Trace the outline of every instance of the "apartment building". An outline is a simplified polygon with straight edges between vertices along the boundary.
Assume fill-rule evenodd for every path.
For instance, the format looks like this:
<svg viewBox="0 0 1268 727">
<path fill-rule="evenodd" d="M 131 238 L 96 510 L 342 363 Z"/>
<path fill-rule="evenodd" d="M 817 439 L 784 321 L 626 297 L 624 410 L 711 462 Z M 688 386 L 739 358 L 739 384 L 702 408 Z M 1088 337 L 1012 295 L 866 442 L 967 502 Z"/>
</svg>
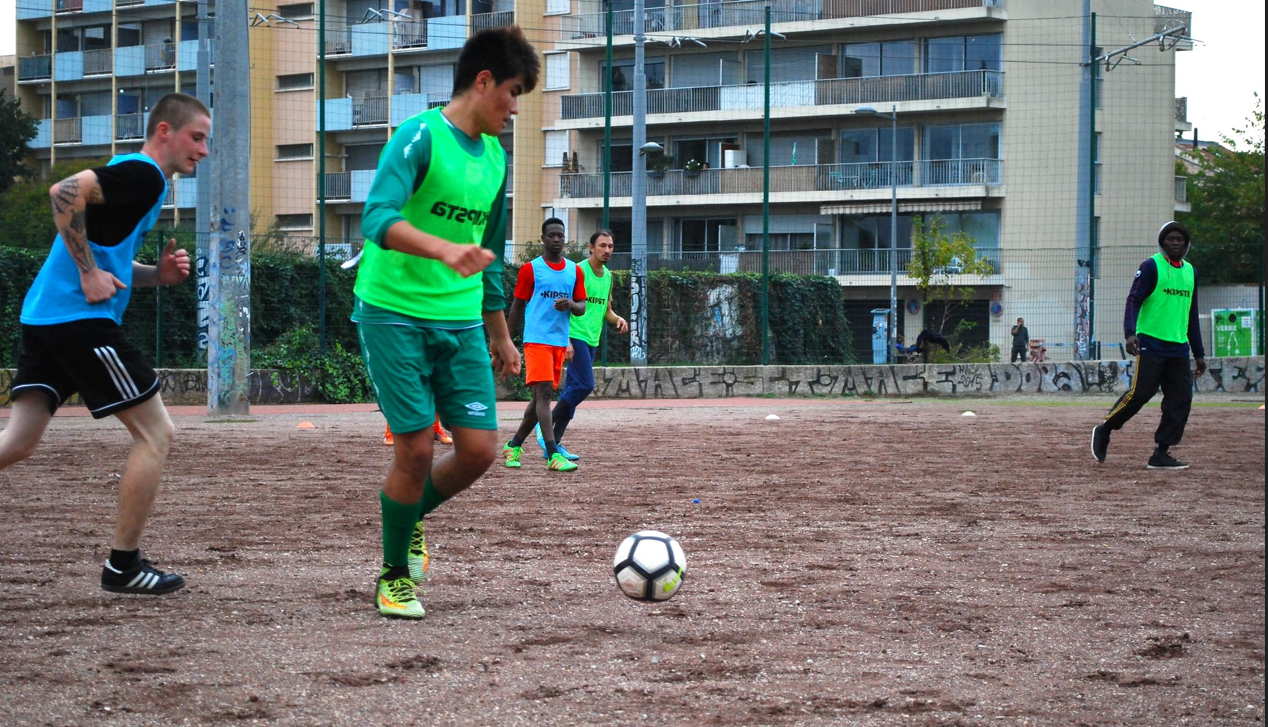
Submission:
<svg viewBox="0 0 1268 727">
<path fill-rule="evenodd" d="M 645 16 L 646 138 L 666 151 L 648 158 L 646 188 L 648 265 L 721 271 L 760 270 L 764 224 L 769 226 L 772 270 L 835 276 L 851 298 L 887 309 L 892 251 L 902 272 L 910 256 L 913 217 L 941 217 L 949 230 L 971 234 L 979 256 L 994 262 L 994 274 L 973 279 L 978 299 L 970 306 L 980 339 L 1003 343 L 1015 317 L 1068 331 L 1085 300 L 1074 253 L 1009 265 L 1010 254 L 1047 247 L 1074 250 L 1079 235 L 1080 195 L 1086 197 L 1087 151 L 1080 151 L 1080 103 L 1088 51 L 1078 7 L 1026 0 L 744 0 L 678 5 L 648 0 Z M 1093 246 L 1150 245 L 1156 230 L 1177 209 L 1172 146 L 1176 129 L 1173 50 L 1188 49 L 1183 41 L 1160 54 L 1153 46 L 1135 51 L 1149 62 L 1107 70 L 1099 64 L 1093 147 L 1097 171 Z M 545 165 L 553 198 L 546 209 L 568 220 L 578 240 L 601 223 L 604 189 L 606 5 L 559 0 L 556 45 L 546 55 Z M 632 168 L 634 47 L 632 2 L 624 0 L 613 7 L 610 220 L 621 252 L 629 250 Z M 1187 13 L 1127 0 L 1096 0 L 1097 46 L 1110 51 L 1190 20 Z M 1121 301 L 1136 263 L 1116 260 L 1095 269 L 1099 300 Z M 924 300 L 904 272 L 898 279 L 900 309 L 917 314 Z M 1121 339 L 1114 315 L 1095 320 L 1094 340 Z M 768 60 L 761 35 L 765 5 L 771 6 L 772 41 Z M 763 132 L 766 67 L 771 80 L 769 145 Z M 922 315 L 900 316 L 899 331 L 914 340 Z M 897 240 L 890 241 L 891 192 L 896 185 L 899 215 Z M 763 165 L 769 155 L 769 220 L 763 216 Z M 897 115 L 897 131 L 889 120 L 859 113 L 862 106 Z"/>
</svg>

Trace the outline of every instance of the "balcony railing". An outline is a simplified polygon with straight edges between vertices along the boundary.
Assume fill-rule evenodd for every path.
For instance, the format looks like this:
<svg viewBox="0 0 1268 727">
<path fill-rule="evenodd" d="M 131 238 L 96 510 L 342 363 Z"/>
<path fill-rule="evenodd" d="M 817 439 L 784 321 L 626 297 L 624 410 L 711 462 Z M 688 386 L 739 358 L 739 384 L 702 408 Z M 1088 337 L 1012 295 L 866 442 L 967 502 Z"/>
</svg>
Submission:
<svg viewBox="0 0 1268 727">
<path fill-rule="evenodd" d="M 83 55 L 83 72 L 85 76 L 102 75 L 110 75 L 113 70 L 113 61 L 114 53 L 113 49 L 105 48 L 107 49 L 96 49 L 85 51 Z"/>
<path fill-rule="evenodd" d="M 351 200 L 351 172 L 341 172 L 339 173 L 327 173 L 325 176 L 325 193 L 327 201 Z"/>
<path fill-rule="evenodd" d="M 1154 33 L 1162 33 L 1176 27 L 1185 26 L 1184 35 L 1193 38 L 1192 25 L 1192 12 L 1159 5 L 1154 6 L 1155 25 Z"/>
<path fill-rule="evenodd" d="M 644 31 L 648 33 L 660 33 L 670 31 L 696 31 L 705 29 L 741 26 L 760 27 L 764 22 L 764 7 L 769 4 L 772 9 L 772 24 L 804 22 L 969 8 L 998 7 L 999 0 L 773 0 L 734 0 L 728 1 L 646 9 Z M 606 33 L 606 13 L 590 13 L 562 17 L 561 40 L 604 37 Z M 613 13 L 613 35 L 633 35 L 634 18 L 632 9 Z"/>
<path fill-rule="evenodd" d="M 427 22 L 424 18 L 416 21 L 398 21 L 393 24 L 392 48 L 397 49 L 422 48 L 427 46 L 428 33 Z"/>
<path fill-rule="evenodd" d="M 475 33 L 488 29 L 507 27 L 514 24 L 514 11 L 501 11 L 499 12 L 476 14 L 472 16 L 472 32 Z"/>
<path fill-rule="evenodd" d="M 1001 159 L 947 160 L 834 164 L 822 165 L 776 166 L 770 168 L 770 187 L 779 192 L 816 192 L 885 189 L 892 187 L 974 185 L 1001 185 Z M 763 190 L 763 171 L 761 167 L 727 169 L 708 169 L 693 173 L 682 170 L 667 171 L 660 176 L 649 174 L 645 191 L 648 196 L 668 196 L 735 194 L 761 194 Z M 603 174 L 561 174 L 560 193 L 561 197 L 584 198 L 601 197 L 603 193 Z M 632 172 L 611 173 L 610 196 L 627 197 L 631 195 Z"/>
<path fill-rule="evenodd" d="M 54 121 L 53 140 L 54 144 L 75 143 L 82 143 L 82 120 L 79 116 L 72 118 L 58 119 Z"/>
<path fill-rule="evenodd" d="M 1188 177 L 1176 176 L 1174 180 L 1174 201 L 1178 203 L 1187 203 L 1187 187 Z"/>
<path fill-rule="evenodd" d="M 335 27 L 326 29 L 326 53 L 328 56 L 335 55 L 344 55 L 351 54 L 352 48 L 351 28 L 347 26 Z"/>
<path fill-rule="evenodd" d="M 1177 97 L 1175 100 L 1175 121 L 1181 123 L 1187 123 L 1187 97 Z"/>
<path fill-rule="evenodd" d="M 772 273 L 839 276 L 865 274 L 888 275 L 892 262 L 897 264 L 899 275 L 906 275 L 913 251 L 909 248 L 899 248 L 896 252 L 887 249 L 821 248 L 804 250 L 770 250 L 769 255 L 769 268 Z M 647 270 L 695 270 L 722 273 L 747 272 L 760 272 L 762 268 L 762 252 L 758 249 L 735 248 L 730 250 L 686 251 L 649 250 L 647 257 Z M 999 247 L 976 247 L 977 258 L 991 263 L 993 275 L 1001 272 Z M 606 265 L 612 270 L 628 270 L 630 266 L 630 253 L 618 253 L 613 255 Z"/>
<path fill-rule="evenodd" d="M 115 124 L 115 136 L 116 140 L 139 140 L 144 138 L 145 125 L 144 114 L 140 113 L 134 113 L 132 114 L 122 114 L 116 115 Z"/>
<path fill-rule="evenodd" d="M 52 55 L 37 55 L 39 56 L 18 57 L 18 81 L 43 80 L 51 78 L 52 72 Z"/>
<path fill-rule="evenodd" d="M 997 159 L 956 159 L 954 160 L 926 160 L 919 162 L 919 186 L 987 185 L 992 186 L 1001 184 L 1001 161 Z"/>
<path fill-rule="evenodd" d="M 83 8 L 83 0 L 56 0 L 55 8 L 57 13 L 70 12 L 80 12 Z"/>
<path fill-rule="evenodd" d="M 147 45 L 145 51 L 146 64 L 145 62 L 146 71 L 156 71 L 171 70 L 175 68 L 176 60 L 176 51 L 175 44 L 171 42 Z"/>
<path fill-rule="evenodd" d="M 856 78 L 796 81 L 771 84 L 771 106 L 777 108 L 798 107 L 983 97 L 1001 97 L 1003 72 L 978 70 L 973 71 Z M 647 114 L 750 110 L 761 108 L 764 102 L 764 86 L 757 84 L 656 89 L 647 91 Z M 562 119 L 596 118 L 604 115 L 605 93 L 563 95 L 562 102 Z M 620 91 L 612 94 L 612 116 L 632 115 L 632 91 Z"/>
<path fill-rule="evenodd" d="M 353 126 L 385 125 L 388 121 L 388 98 L 385 92 L 381 95 L 369 95 L 353 102 Z"/>
</svg>

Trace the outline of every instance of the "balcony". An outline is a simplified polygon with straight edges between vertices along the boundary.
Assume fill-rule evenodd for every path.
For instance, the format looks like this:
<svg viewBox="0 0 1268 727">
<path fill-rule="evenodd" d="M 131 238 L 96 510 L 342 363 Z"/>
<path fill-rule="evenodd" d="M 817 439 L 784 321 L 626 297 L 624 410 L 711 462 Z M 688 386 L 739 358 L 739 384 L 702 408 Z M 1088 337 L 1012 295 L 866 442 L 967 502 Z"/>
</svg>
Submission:
<svg viewBox="0 0 1268 727">
<path fill-rule="evenodd" d="M 167 189 L 163 204 L 163 208 L 170 209 L 175 208 L 188 209 L 197 207 L 198 187 L 198 179 L 194 177 L 182 177 L 168 180 Z"/>
<path fill-rule="evenodd" d="M 197 71 L 199 40 L 193 40 L 185 40 L 180 42 L 176 59 L 176 70 L 181 71 Z M 215 40 L 208 40 L 209 65 L 215 67 Z"/>
<path fill-rule="evenodd" d="M 392 49 L 397 50 L 427 48 L 427 20 L 421 19 L 414 21 L 399 21 L 394 23 L 392 39 Z"/>
<path fill-rule="evenodd" d="M 18 57 L 18 82 L 33 81 L 42 81 L 52 79 L 52 55 L 39 55 L 38 56 Z"/>
<path fill-rule="evenodd" d="M 61 13 L 82 12 L 84 3 L 83 0 L 55 0 L 55 9 L 56 13 Z"/>
<path fill-rule="evenodd" d="M 387 125 L 388 119 L 388 96 L 384 93 L 380 95 L 370 95 L 358 100 L 354 99 L 352 105 L 352 127 Z"/>
<path fill-rule="evenodd" d="M 52 139 L 53 119 L 41 119 L 37 121 L 35 138 L 29 142 L 29 147 L 33 149 L 46 149 L 52 146 Z"/>
<path fill-rule="evenodd" d="M 83 51 L 83 73 L 84 77 L 101 75 L 110 76 L 113 71 L 113 49 L 107 48 Z"/>
<path fill-rule="evenodd" d="M 771 108 L 778 109 L 957 99 L 988 99 L 1002 97 L 1003 72 L 979 70 L 958 72 L 771 83 Z M 727 111 L 727 118 L 736 118 L 736 111 L 760 117 L 764 106 L 764 86 L 757 84 L 656 89 L 647 91 L 647 115 Z M 563 120 L 603 118 L 605 101 L 603 92 L 562 96 L 561 111 Z M 612 117 L 632 116 L 633 94 L 630 90 L 612 93 Z"/>
<path fill-rule="evenodd" d="M 1192 12 L 1159 5 L 1154 5 L 1155 33 L 1162 33 L 1177 27 L 1185 28 L 1179 35 L 1188 38 L 1193 38 Z M 1179 41 L 1176 46 L 1176 50 L 1192 50 L 1193 44 L 1191 40 Z"/>
<path fill-rule="evenodd" d="M 472 15 L 471 29 L 473 34 L 484 30 L 512 26 L 515 22 L 515 18 L 514 11 L 500 11 L 498 12 L 476 14 Z"/>
<path fill-rule="evenodd" d="M 115 115 L 115 139 L 119 141 L 140 141 L 144 139 L 146 123 L 148 114 L 139 113 Z"/>
<path fill-rule="evenodd" d="M 698 35 L 716 35 L 702 32 L 717 29 L 744 27 L 761 27 L 764 23 L 764 7 L 770 4 L 772 25 L 803 23 L 824 29 L 823 21 L 842 21 L 829 27 L 849 27 L 851 19 L 872 18 L 875 24 L 897 24 L 924 20 L 917 17 L 900 17 L 911 14 L 939 12 L 938 20 L 948 20 L 947 11 L 965 10 L 964 19 L 991 17 L 991 11 L 1000 7 L 1000 0 L 772 0 L 726 0 L 718 2 L 650 8 L 645 11 L 644 33 L 686 32 Z M 571 42 L 593 39 L 599 44 L 607 37 L 606 12 L 562 16 L 559 40 Z M 612 30 L 614 36 L 627 36 L 613 43 L 631 44 L 635 23 L 632 9 L 613 12 Z"/>
<path fill-rule="evenodd" d="M 367 201 L 369 192 L 377 170 L 370 170 L 359 170 L 326 174 L 326 202 L 331 203 L 348 203 L 359 204 Z"/>
<path fill-rule="evenodd" d="M 145 69 L 146 73 L 174 70 L 176 62 L 176 49 L 174 43 L 166 43 L 152 44 L 145 46 Z"/>
<path fill-rule="evenodd" d="M 1174 179 L 1174 211 L 1179 212 L 1191 212 L 1191 205 L 1187 198 L 1187 189 L 1188 177 L 1176 176 Z"/>
<path fill-rule="evenodd" d="M 78 144 L 82 142 L 82 120 L 79 116 L 74 118 L 56 119 L 53 124 L 53 143 L 56 145 L 67 144 Z"/>
<path fill-rule="evenodd" d="M 819 201 L 827 199 L 882 198 L 882 195 L 826 194 L 835 192 L 852 193 L 869 190 L 888 191 L 892 187 L 971 187 L 966 196 L 987 196 L 987 188 L 1001 185 L 1001 159 L 963 159 L 959 160 L 942 160 L 786 166 L 770 167 L 770 186 L 773 198 L 780 197 L 785 201 Z M 677 204 L 674 198 L 708 195 L 733 195 L 732 203 L 750 203 L 760 201 L 763 190 L 763 168 L 755 167 L 701 171 L 694 173 L 676 169 L 659 177 L 648 175 L 646 190 L 647 197 L 669 197 L 667 204 Z M 562 198 L 603 198 L 603 174 L 590 174 L 561 174 L 559 192 Z M 630 197 L 632 173 L 611 173 L 610 198 Z"/>
</svg>

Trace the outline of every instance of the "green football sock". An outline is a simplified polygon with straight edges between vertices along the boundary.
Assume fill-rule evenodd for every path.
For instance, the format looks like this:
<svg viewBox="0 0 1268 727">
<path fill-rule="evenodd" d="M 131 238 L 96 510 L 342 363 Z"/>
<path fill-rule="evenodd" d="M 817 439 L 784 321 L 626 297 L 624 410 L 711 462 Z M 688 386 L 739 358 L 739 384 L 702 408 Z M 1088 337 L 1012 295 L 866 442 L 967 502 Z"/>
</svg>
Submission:
<svg viewBox="0 0 1268 727">
<path fill-rule="evenodd" d="M 446 495 L 439 493 L 434 486 L 430 474 L 425 483 L 421 503 L 420 519 L 429 514 L 450 498 Z"/>
<path fill-rule="evenodd" d="M 415 527 L 419 519 L 419 504 L 398 503 L 381 491 L 382 531 L 384 562 L 387 566 L 403 566 L 407 564 L 409 544 Z"/>
</svg>

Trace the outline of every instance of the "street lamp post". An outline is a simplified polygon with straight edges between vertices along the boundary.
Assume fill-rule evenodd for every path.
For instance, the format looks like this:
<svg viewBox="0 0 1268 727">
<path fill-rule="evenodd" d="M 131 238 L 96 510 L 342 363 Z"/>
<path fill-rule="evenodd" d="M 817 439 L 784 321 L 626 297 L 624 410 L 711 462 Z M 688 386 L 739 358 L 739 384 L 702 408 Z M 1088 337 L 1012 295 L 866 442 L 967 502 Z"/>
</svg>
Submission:
<svg viewBox="0 0 1268 727">
<path fill-rule="evenodd" d="M 891 165 L 889 172 L 891 183 L 891 225 L 890 248 L 890 322 L 886 331 L 886 361 L 891 364 L 895 362 L 894 331 L 898 321 L 897 300 L 897 212 L 898 208 L 897 197 L 897 112 L 895 104 L 889 114 L 881 112 L 870 106 L 865 106 L 855 109 L 855 114 L 892 120 L 891 143 Z"/>
</svg>

